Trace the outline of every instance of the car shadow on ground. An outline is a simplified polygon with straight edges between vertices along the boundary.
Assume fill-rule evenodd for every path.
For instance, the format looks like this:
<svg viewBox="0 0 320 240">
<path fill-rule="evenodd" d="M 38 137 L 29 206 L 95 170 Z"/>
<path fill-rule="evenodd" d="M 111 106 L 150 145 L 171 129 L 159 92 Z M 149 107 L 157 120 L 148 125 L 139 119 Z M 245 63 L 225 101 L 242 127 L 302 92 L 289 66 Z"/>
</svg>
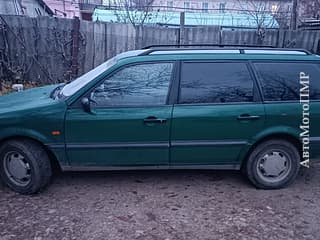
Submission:
<svg viewBox="0 0 320 240">
<path fill-rule="evenodd" d="M 122 183 L 128 182 L 129 183 L 133 182 L 138 183 L 158 183 L 163 181 L 167 182 L 178 183 L 182 184 L 189 181 L 194 182 L 198 181 L 213 182 L 220 182 L 224 181 L 229 182 L 235 182 L 241 185 L 246 186 L 250 186 L 250 183 L 244 175 L 240 171 L 228 170 L 129 170 L 127 171 L 101 171 L 79 172 L 59 172 L 54 175 L 53 179 L 53 183 L 56 184 L 62 183 L 65 181 L 73 181 L 80 184 L 92 184 L 110 182 L 117 183 L 121 182 Z"/>
<path fill-rule="evenodd" d="M 229 170 L 129 170 L 127 171 L 106 171 L 74 172 L 61 172 L 59 171 L 55 172 L 52 178 L 50 189 L 53 185 L 57 191 L 60 186 L 72 186 L 81 187 L 81 185 L 92 186 L 102 185 L 107 183 L 116 185 L 119 184 L 129 184 L 133 183 L 148 184 L 155 184 L 160 183 L 186 185 L 194 183 L 200 184 L 210 184 L 235 186 L 241 188 L 255 188 L 246 177 L 244 174 L 239 171 Z M 319 170 L 317 166 L 310 169 L 301 169 L 298 176 L 295 184 L 302 184 L 309 183 L 314 177 L 315 172 Z M 0 179 L 0 191 L 5 191 L 9 190 L 4 186 L 4 184 Z"/>
</svg>

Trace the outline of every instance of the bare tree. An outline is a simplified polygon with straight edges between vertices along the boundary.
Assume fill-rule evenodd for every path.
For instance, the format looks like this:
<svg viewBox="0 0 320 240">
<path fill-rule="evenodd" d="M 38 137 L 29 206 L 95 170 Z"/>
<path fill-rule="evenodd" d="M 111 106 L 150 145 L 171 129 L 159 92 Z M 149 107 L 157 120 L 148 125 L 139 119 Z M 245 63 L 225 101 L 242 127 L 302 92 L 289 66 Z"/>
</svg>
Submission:
<svg viewBox="0 0 320 240">
<path fill-rule="evenodd" d="M 248 15 L 248 20 L 255 23 L 256 32 L 258 36 L 258 44 L 262 44 L 265 37 L 265 33 L 267 28 L 269 27 L 276 26 L 277 21 L 276 20 L 276 16 L 281 13 L 281 9 L 282 11 L 283 7 L 281 4 L 277 5 L 274 9 L 269 10 L 270 6 L 269 7 L 270 2 L 269 1 L 257 0 L 248 0 L 244 2 L 245 1 L 238 0 L 238 5 L 240 8 L 242 14 L 244 14 Z"/>
<path fill-rule="evenodd" d="M 136 28 L 143 25 L 152 19 L 152 18 L 155 13 L 153 11 L 153 6 L 154 0 L 113 0 L 114 9 L 114 13 L 116 16 L 119 22 L 126 23 L 130 23 Z"/>
<path fill-rule="evenodd" d="M 306 17 L 320 19 L 320 0 L 299 0 L 298 5 L 298 9 L 300 10 L 301 8 L 301 13 L 303 17 Z"/>
<path fill-rule="evenodd" d="M 285 4 L 280 4 L 278 7 L 277 12 L 276 10 L 273 14 L 274 18 L 277 20 L 280 29 L 288 29 L 290 27 L 290 23 L 292 14 L 292 11 L 289 10 L 288 6 L 283 5 Z"/>
</svg>

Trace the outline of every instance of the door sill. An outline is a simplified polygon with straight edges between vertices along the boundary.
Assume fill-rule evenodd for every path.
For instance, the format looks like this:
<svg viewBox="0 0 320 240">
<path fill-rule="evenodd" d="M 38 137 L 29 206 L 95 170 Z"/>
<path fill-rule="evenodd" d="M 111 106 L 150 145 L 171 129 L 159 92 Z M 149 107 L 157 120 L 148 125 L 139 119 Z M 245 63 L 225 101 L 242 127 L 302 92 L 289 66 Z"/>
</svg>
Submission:
<svg viewBox="0 0 320 240">
<path fill-rule="evenodd" d="M 166 166 L 111 166 L 107 167 L 103 166 L 99 167 L 100 166 L 61 166 L 62 171 L 105 171 L 138 170 L 188 170 L 186 169 L 195 170 L 240 170 L 240 164 L 225 164 L 221 165 L 216 164 L 218 165 L 188 165 Z"/>
</svg>

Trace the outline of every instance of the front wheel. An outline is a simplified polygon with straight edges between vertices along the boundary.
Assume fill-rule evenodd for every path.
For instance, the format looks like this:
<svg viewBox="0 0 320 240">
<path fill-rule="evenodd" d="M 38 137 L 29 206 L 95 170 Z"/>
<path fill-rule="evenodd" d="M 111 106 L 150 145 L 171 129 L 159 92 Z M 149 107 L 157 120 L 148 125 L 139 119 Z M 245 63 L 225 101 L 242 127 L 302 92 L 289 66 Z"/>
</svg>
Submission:
<svg viewBox="0 0 320 240">
<path fill-rule="evenodd" d="M 31 140 L 25 139 L 21 139 L 17 140 L 10 140 L 1 145 L 0 150 L 0 174 L 1 178 L 6 185 L 14 191 L 23 194 L 31 194 L 39 192 L 49 183 L 52 173 L 50 161 L 46 152 L 40 144 Z"/>
<path fill-rule="evenodd" d="M 285 187 L 289 185 L 294 181 L 298 174 L 300 166 L 300 156 L 299 152 L 295 146 L 289 142 L 281 140 L 269 140 L 258 145 L 252 152 L 249 157 L 246 165 L 246 169 L 247 175 L 249 179 L 257 188 L 266 189 L 277 189 Z"/>
</svg>

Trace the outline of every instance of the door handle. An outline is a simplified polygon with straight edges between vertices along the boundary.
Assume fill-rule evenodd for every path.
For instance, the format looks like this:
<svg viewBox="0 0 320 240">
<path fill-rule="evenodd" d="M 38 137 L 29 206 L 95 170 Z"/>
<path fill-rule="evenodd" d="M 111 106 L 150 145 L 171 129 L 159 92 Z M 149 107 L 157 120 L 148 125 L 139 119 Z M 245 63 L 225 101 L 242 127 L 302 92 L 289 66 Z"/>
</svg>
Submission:
<svg viewBox="0 0 320 240">
<path fill-rule="evenodd" d="M 165 123 L 167 122 L 167 119 L 153 117 L 149 117 L 144 119 L 144 123 L 148 124 L 153 123 L 162 123 L 160 124 Z"/>
<path fill-rule="evenodd" d="M 261 118 L 261 116 L 256 116 L 247 114 L 243 114 L 239 116 L 238 115 L 237 120 L 257 120 Z"/>
</svg>

